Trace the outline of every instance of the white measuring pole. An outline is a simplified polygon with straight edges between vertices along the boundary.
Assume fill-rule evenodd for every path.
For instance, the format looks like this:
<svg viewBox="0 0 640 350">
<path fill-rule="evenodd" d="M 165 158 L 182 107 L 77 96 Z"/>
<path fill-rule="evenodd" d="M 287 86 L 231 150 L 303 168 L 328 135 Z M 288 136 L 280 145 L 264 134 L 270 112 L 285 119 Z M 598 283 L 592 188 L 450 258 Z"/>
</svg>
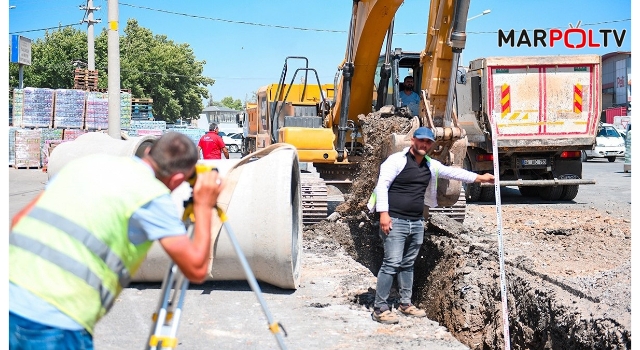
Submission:
<svg viewBox="0 0 640 350">
<path fill-rule="evenodd" d="M 502 311 L 503 321 L 503 329 L 505 345 L 505 350 L 510 350 L 509 315 L 507 301 L 507 292 L 504 262 L 503 231 L 502 223 L 501 200 L 500 193 L 499 166 L 498 147 L 497 142 L 498 136 L 496 123 L 498 119 L 495 115 L 491 124 L 492 144 L 493 166 L 495 181 L 494 187 L 495 191 L 497 222 L 499 253 L 500 284 L 501 288 Z"/>
</svg>

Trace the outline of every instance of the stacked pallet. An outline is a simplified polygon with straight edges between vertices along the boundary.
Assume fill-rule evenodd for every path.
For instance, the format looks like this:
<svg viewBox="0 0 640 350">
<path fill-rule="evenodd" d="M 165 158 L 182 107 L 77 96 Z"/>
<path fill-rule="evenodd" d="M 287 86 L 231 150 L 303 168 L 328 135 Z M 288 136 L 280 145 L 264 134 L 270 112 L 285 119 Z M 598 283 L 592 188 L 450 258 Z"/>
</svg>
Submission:
<svg viewBox="0 0 640 350">
<path fill-rule="evenodd" d="M 186 135 L 197 145 L 200 139 L 206 132 L 207 131 L 203 129 L 181 128 L 171 128 L 173 129 L 168 129 L 164 132 L 170 132 L 172 131 L 181 133 Z"/>
<path fill-rule="evenodd" d="M 84 128 L 86 92 L 82 90 L 62 89 L 55 89 L 55 103 L 53 121 L 54 128 Z"/>
<path fill-rule="evenodd" d="M 49 153 L 49 149 L 51 144 L 57 142 L 61 142 L 63 138 L 63 129 L 40 129 L 41 135 L 40 145 L 41 153 L 42 165 L 45 166 L 48 164 Z"/>
<path fill-rule="evenodd" d="M 54 94 L 54 90 L 46 88 L 24 88 L 23 93 L 22 118 L 21 124 L 16 124 L 14 120 L 14 126 L 29 127 L 45 127 L 47 128 L 52 126 L 53 116 Z M 15 104 L 14 106 L 14 112 L 16 109 Z"/>
<path fill-rule="evenodd" d="M 132 113 L 132 97 L 130 92 L 120 92 L 121 99 L 120 108 L 120 125 L 121 129 L 129 129 L 131 125 Z"/>
<path fill-rule="evenodd" d="M 152 109 L 153 99 L 149 98 L 132 98 L 132 120 L 152 120 L 153 116 Z"/>
<path fill-rule="evenodd" d="M 74 129 L 66 129 L 63 131 L 63 135 L 62 139 L 66 141 L 70 141 L 74 140 L 81 135 L 82 135 L 88 132 L 86 130 Z"/>
<path fill-rule="evenodd" d="M 20 129 L 16 127 L 9 127 L 9 166 L 14 166 L 15 164 L 15 136 L 16 130 Z"/>
<path fill-rule="evenodd" d="M 158 121 L 138 120 L 132 119 L 130 128 L 128 134 L 130 136 L 137 136 L 150 135 L 161 136 L 166 129 L 166 121 Z"/>
<path fill-rule="evenodd" d="M 22 125 L 23 116 L 24 96 L 24 89 L 13 89 L 12 110 L 12 120 L 10 125 L 17 126 Z"/>
<path fill-rule="evenodd" d="M 41 131 L 36 129 L 35 130 L 19 129 L 15 131 L 15 161 L 14 166 L 17 168 L 32 168 L 30 167 L 39 168 L 41 165 L 41 145 L 40 147 L 41 139 Z"/>
<path fill-rule="evenodd" d="M 85 129 L 96 130 L 108 129 L 108 95 L 100 92 L 88 92 L 87 95 L 86 106 L 85 125 Z"/>
<path fill-rule="evenodd" d="M 82 69 L 76 68 L 74 72 L 74 89 L 89 91 L 94 91 L 98 89 L 98 70 L 92 70 Z"/>
</svg>

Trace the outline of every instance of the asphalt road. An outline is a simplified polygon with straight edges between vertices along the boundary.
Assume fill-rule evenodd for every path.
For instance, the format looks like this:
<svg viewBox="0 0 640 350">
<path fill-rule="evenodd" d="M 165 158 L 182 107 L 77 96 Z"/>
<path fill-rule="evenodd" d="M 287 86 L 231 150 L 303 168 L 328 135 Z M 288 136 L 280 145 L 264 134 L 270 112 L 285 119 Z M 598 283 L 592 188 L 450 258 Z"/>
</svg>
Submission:
<svg viewBox="0 0 640 350">
<path fill-rule="evenodd" d="M 310 266 L 312 261 L 303 262 L 302 279 L 304 287 L 292 292 L 261 284 L 265 298 L 274 318 L 282 322 L 290 336 L 284 339 L 290 349 L 358 349 L 358 343 L 352 343 L 354 338 L 369 334 L 380 338 L 380 325 L 370 320 L 369 311 L 332 302 L 332 294 L 341 275 L 348 275 L 352 271 L 325 271 L 312 277 L 306 276 L 304 266 Z M 267 322 L 254 294 L 245 282 L 208 282 L 189 289 L 184 313 L 179 332 L 180 348 L 187 349 L 276 349 L 278 344 L 267 328 Z M 112 311 L 98 324 L 95 336 L 96 349 L 127 349 L 144 347 L 151 324 L 150 318 L 159 300 L 160 284 L 137 284 L 123 290 Z M 623 161 L 610 163 L 605 160 L 592 160 L 584 164 L 583 177 L 596 179 L 597 184 L 582 186 L 574 203 L 589 203 L 598 208 L 608 208 L 617 207 L 630 213 L 631 183 L 630 173 L 623 173 Z M 9 168 L 9 212 L 11 217 L 43 189 L 47 180 L 47 175 L 40 170 L 15 169 Z M 462 349 L 467 347 L 449 337 L 443 336 L 422 348 L 437 349 Z M 502 203 L 518 203 L 524 200 L 516 189 L 504 188 L 502 192 Z M 239 154 L 233 154 L 232 158 L 239 158 Z M 390 343 L 390 348 L 399 348 Z M 308 259 L 318 259 L 317 255 Z"/>
</svg>

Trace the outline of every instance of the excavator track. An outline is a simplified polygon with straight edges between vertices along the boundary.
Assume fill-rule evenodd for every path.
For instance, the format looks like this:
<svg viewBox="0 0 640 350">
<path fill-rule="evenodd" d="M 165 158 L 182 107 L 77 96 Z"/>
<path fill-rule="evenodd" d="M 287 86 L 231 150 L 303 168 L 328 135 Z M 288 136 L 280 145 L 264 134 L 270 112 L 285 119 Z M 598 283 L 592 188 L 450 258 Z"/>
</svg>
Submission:
<svg viewBox="0 0 640 350">
<path fill-rule="evenodd" d="M 464 189 L 461 189 L 459 198 L 457 202 L 453 206 L 447 207 L 441 207 L 429 208 L 430 213 L 431 215 L 436 213 L 443 214 L 458 222 L 463 223 L 466 213 L 466 199 Z"/>
<path fill-rule="evenodd" d="M 304 225 L 313 225 L 327 218 L 328 207 L 327 186 L 323 179 L 312 173 L 301 173 L 300 179 L 301 183 L 302 220 Z"/>
</svg>

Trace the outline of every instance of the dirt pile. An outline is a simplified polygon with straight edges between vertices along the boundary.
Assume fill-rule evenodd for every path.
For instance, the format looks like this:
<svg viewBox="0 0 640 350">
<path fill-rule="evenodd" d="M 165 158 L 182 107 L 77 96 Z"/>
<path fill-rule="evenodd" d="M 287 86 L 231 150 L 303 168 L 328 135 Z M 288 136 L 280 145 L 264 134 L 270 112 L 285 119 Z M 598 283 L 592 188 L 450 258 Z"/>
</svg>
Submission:
<svg viewBox="0 0 640 350">
<path fill-rule="evenodd" d="M 353 215 L 367 209 L 366 204 L 376 184 L 378 177 L 380 165 L 386 158 L 387 148 L 392 133 L 401 134 L 408 132 L 411 127 L 410 123 L 410 119 L 394 116 L 385 118 L 381 118 L 379 114 L 375 113 L 365 115 L 360 115 L 359 120 L 362 127 L 363 138 L 365 143 L 362 159 L 359 164 L 350 192 L 345 195 L 345 201 L 336 208 L 336 211 L 345 215 Z"/>
</svg>

